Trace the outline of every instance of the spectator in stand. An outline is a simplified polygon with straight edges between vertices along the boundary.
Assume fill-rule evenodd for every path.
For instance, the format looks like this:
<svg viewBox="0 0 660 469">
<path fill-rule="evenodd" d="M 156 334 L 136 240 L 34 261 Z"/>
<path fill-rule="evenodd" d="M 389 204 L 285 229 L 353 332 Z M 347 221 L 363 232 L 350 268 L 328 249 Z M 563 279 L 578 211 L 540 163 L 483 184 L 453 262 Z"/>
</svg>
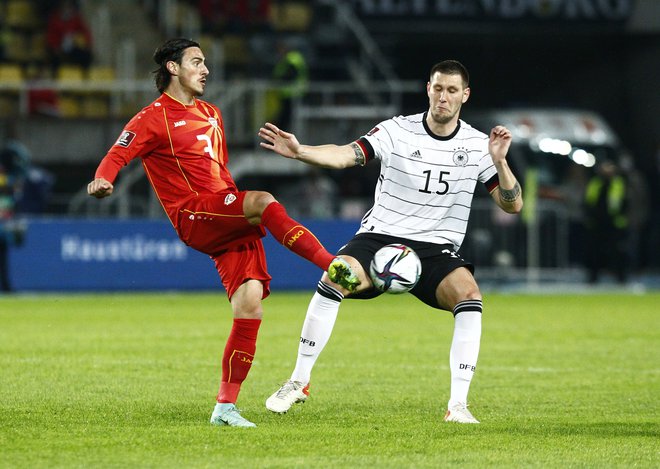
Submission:
<svg viewBox="0 0 660 469">
<path fill-rule="evenodd" d="M 60 117 L 61 114 L 58 91 L 51 85 L 52 76 L 50 75 L 48 65 L 37 65 L 28 72 L 28 82 L 30 85 L 27 92 L 28 114 L 31 116 L 37 116 Z"/>
<path fill-rule="evenodd" d="M 58 7 L 48 16 L 46 39 L 54 70 L 63 64 L 71 64 L 83 66 L 87 70 L 93 61 L 92 44 L 92 34 L 75 0 L 60 0 Z"/>
<path fill-rule="evenodd" d="M 271 121 L 281 128 L 293 128 L 293 105 L 295 101 L 302 98 L 307 91 L 309 79 L 308 67 L 304 55 L 285 40 L 282 39 L 277 42 L 278 61 L 275 65 L 272 74 L 272 78 L 278 87 L 276 91 L 275 108 L 275 116 L 271 117 Z"/>
<path fill-rule="evenodd" d="M 620 162 L 621 172 L 626 182 L 626 193 L 628 230 L 626 242 L 626 248 L 629 258 L 629 269 L 631 273 L 637 273 L 643 266 L 642 240 L 645 235 L 645 229 L 649 220 L 650 211 L 649 196 L 649 190 L 645 177 L 636 167 L 634 158 L 630 152 L 626 151 L 620 156 Z"/>
<path fill-rule="evenodd" d="M 613 161 L 605 160 L 598 165 L 596 172 L 587 183 L 584 200 L 585 207 L 586 253 L 585 260 L 588 273 L 588 282 L 594 284 L 598 282 L 600 272 L 605 269 L 611 270 L 619 283 L 626 283 L 628 274 L 626 237 L 629 226 L 627 212 L 627 188 L 626 181 L 619 168 Z"/>
<path fill-rule="evenodd" d="M 17 204 L 22 194 L 24 182 L 26 178 L 30 155 L 28 150 L 21 142 L 14 138 L 14 129 L 10 127 L 8 140 L 0 151 L 0 290 L 5 293 L 13 291 L 9 276 L 9 250 L 11 246 L 21 246 L 25 231 L 25 224 L 16 218 Z"/>
</svg>

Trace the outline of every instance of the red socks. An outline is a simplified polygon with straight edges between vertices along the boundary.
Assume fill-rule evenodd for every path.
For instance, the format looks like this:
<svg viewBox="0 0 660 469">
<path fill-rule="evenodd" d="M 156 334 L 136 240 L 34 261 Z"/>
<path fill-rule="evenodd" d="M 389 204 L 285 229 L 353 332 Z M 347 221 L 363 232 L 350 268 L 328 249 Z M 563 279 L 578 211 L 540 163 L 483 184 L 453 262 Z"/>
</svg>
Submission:
<svg viewBox="0 0 660 469">
<path fill-rule="evenodd" d="M 325 272 L 335 256 L 327 251 L 311 231 L 294 220 L 289 217 L 283 205 L 277 202 L 272 202 L 266 208 L 261 217 L 262 223 L 271 233 L 278 242 L 295 253 L 315 264 Z"/>
<path fill-rule="evenodd" d="M 222 378 L 217 400 L 218 403 L 235 403 L 242 383 L 245 379 L 251 367 L 256 349 L 256 343 L 258 331 L 261 323 L 261 319 L 243 319 L 235 318 L 232 329 L 228 338 L 224 352 L 222 362 Z"/>
</svg>

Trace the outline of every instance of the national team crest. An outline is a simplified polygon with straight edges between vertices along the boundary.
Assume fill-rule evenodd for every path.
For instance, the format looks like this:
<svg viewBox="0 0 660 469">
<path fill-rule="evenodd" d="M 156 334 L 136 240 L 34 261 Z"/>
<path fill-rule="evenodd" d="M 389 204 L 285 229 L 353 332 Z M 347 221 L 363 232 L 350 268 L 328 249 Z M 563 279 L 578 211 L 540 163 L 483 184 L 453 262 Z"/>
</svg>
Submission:
<svg viewBox="0 0 660 469">
<path fill-rule="evenodd" d="M 230 193 L 226 196 L 224 201 L 225 205 L 229 205 L 234 202 L 237 198 L 236 195 Z"/>
<path fill-rule="evenodd" d="M 213 128 L 217 130 L 218 126 L 218 122 L 217 119 L 213 118 L 214 117 L 210 117 L 209 116 L 208 121 Z"/>
<path fill-rule="evenodd" d="M 453 161 L 456 166 L 466 166 L 469 160 L 469 156 L 467 151 L 463 148 L 459 148 L 454 151 L 453 156 Z"/>
</svg>

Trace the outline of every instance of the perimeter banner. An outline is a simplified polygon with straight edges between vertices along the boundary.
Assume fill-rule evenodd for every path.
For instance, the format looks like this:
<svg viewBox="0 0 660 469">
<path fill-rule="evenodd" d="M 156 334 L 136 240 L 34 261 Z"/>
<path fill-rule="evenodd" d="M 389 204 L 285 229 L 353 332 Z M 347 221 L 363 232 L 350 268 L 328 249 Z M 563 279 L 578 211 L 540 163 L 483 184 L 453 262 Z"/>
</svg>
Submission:
<svg viewBox="0 0 660 469">
<path fill-rule="evenodd" d="M 190 290 L 223 289 L 222 284 L 213 262 L 209 257 L 186 246 L 178 238 L 169 221 L 125 220 L 32 219 L 27 221 L 27 229 L 24 244 L 10 248 L 9 265 L 10 281 L 16 291 L 113 291 L 136 290 Z M 268 235 L 264 239 L 269 269 L 273 279 L 271 289 L 293 290 L 302 289 L 313 291 L 322 273 L 317 267 L 287 250 Z M 317 236 L 328 250 L 334 252 L 353 236 L 357 228 L 357 221 L 303 221 Z"/>
<path fill-rule="evenodd" d="M 364 17 L 426 17 L 449 18 L 469 20 L 516 20 L 525 19 L 529 20 L 556 21 L 568 20 L 581 21 L 620 21 L 628 19 L 631 15 L 634 7 L 634 0 L 352 0 L 351 4 L 358 15 Z"/>
</svg>

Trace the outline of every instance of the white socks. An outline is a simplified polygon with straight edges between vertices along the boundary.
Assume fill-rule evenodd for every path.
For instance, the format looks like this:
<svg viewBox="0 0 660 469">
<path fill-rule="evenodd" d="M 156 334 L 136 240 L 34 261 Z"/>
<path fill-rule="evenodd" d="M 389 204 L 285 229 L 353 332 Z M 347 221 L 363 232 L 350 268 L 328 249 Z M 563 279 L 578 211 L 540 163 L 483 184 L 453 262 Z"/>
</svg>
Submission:
<svg viewBox="0 0 660 469">
<path fill-rule="evenodd" d="M 454 310 L 455 322 L 453 338 L 450 350 L 451 390 L 449 403 L 454 404 L 460 402 L 466 404 L 470 384 L 476 368 L 480 345 L 482 313 L 482 300 L 467 300 L 457 304 Z M 312 369 L 316 361 L 329 340 L 337 318 L 343 295 L 333 288 L 319 281 L 317 289 L 309 304 L 301 334 L 296 365 L 290 380 L 301 382 L 306 384 L 310 381 Z"/>
<path fill-rule="evenodd" d="M 449 404 L 454 404 L 458 402 L 466 403 L 470 384 L 476 368 L 480 345 L 482 312 L 482 300 L 467 300 L 457 304 L 454 309 L 455 321 L 454 332 L 450 352 L 451 390 Z"/>
<path fill-rule="evenodd" d="M 316 292 L 310 302 L 302 329 L 296 366 L 291 376 L 291 380 L 309 384 L 312 369 L 317 359 L 329 340 L 336 320 L 343 295 L 339 291 L 320 281 Z"/>
</svg>

